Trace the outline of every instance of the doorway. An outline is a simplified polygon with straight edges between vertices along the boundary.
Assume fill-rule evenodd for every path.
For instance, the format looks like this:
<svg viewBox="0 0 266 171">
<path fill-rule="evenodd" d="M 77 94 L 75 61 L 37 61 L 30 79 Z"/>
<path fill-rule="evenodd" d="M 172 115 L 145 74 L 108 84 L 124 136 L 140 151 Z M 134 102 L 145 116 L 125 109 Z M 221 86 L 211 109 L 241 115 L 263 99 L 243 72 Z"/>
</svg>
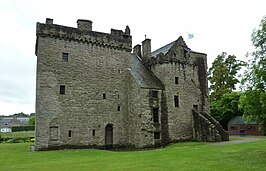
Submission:
<svg viewBox="0 0 266 171">
<path fill-rule="evenodd" d="M 105 129 L 105 145 L 108 146 L 112 146 L 113 144 L 113 126 L 110 124 L 108 124 Z"/>
</svg>

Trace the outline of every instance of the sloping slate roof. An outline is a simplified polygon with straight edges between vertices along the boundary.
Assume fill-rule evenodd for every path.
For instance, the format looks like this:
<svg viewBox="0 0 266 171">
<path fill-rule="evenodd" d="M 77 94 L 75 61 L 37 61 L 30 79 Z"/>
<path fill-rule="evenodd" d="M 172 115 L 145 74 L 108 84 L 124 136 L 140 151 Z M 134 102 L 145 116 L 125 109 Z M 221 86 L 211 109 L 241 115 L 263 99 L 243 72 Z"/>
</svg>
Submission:
<svg viewBox="0 0 266 171">
<path fill-rule="evenodd" d="M 137 55 L 133 54 L 131 56 L 131 68 L 130 72 L 133 77 L 140 86 L 142 88 L 156 89 L 160 89 L 163 90 L 164 88 L 164 86 L 162 82 L 150 71 L 145 67 L 140 59 Z"/>
<path fill-rule="evenodd" d="M 228 121 L 228 125 L 243 124 L 257 124 L 257 123 L 253 121 L 247 122 L 246 123 L 242 116 L 236 116 L 232 118 L 231 118 L 229 122 Z"/>
<path fill-rule="evenodd" d="M 155 57 L 159 54 L 161 53 L 166 54 L 176 41 L 174 41 L 170 43 L 152 52 L 152 56 Z"/>
</svg>

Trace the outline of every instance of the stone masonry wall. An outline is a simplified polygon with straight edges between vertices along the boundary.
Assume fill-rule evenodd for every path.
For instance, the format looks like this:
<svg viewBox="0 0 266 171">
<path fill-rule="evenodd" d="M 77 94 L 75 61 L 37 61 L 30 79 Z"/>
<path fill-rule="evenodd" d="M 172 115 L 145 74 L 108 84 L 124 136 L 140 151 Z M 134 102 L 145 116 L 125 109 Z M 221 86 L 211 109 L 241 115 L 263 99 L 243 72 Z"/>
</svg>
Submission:
<svg viewBox="0 0 266 171">
<path fill-rule="evenodd" d="M 159 79 L 164 83 L 165 87 L 165 93 L 167 101 L 168 124 L 170 141 L 174 141 L 192 139 L 193 135 L 192 122 L 192 109 L 194 104 L 200 106 L 201 101 L 200 100 L 200 92 L 199 87 L 197 67 L 190 65 L 184 65 L 177 63 L 165 63 L 163 64 L 159 64 L 152 66 L 152 70 Z M 179 107 L 174 107 L 174 95 L 179 96 Z M 178 84 L 175 84 L 175 77 L 178 77 L 179 81 Z"/>
<path fill-rule="evenodd" d="M 140 87 L 131 75 L 129 75 L 128 90 L 128 112 L 129 110 L 128 119 L 128 125 L 129 123 L 128 130 L 129 142 L 130 146 L 133 146 L 137 148 L 152 147 L 157 143 L 161 143 L 154 139 L 154 132 L 156 131 L 161 132 L 161 124 L 154 124 L 153 121 L 152 107 L 159 107 L 159 122 L 161 123 L 161 96 L 161 90 L 154 90 L 158 92 L 158 98 L 151 98 L 150 92 L 153 90 L 140 88 Z"/>
<path fill-rule="evenodd" d="M 36 45 L 37 63 L 36 119 L 36 149 L 40 150 L 57 146 L 91 146 L 96 145 L 101 146 L 105 144 L 105 128 L 107 124 L 113 124 L 113 144 L 127 144 L 127 133 L 125 132 L 127 113 L 126 82 L 126 68 L 129 68 L 130 53 L 127 49 L 122 47 L 118 48 L 101 44 L 97 44 L 91 41 L 83 41 L 62 36 L 51 36 L 49 30 L 41 30 L 41 34 L 38 34 Z M 60 85 L 65 85 L 65 95 L 59 94 L 59 89 Z M 68 62 L 62 61 L 62 53 L 68 53 Z M 52 27 L 53 30 L 52 34 L 57 34 L 56 29 Z M 102 99 L 105 92 L 107 99 Z M 71 131 L 71 135 L 69 138 L 69 131 Z M 124 47 L 128 46 L 125 42 Z M 117 110 L 120 105 L 120 111 Z M 36 32 L 40 33 L 40 29 Z M 110 38 L 109 42 L 113 41 Z M 95 130 L 95 135 L 92 134 Z"/>
</svg>

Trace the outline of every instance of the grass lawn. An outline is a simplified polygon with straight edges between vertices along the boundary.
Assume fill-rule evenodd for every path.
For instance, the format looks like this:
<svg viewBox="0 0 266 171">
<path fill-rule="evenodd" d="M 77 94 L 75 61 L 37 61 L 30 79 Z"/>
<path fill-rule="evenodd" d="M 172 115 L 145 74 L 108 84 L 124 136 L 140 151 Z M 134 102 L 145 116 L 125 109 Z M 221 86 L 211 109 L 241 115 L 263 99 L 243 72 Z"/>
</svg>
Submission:
<svg viewBox="0 0 266 171">
<path fill-rule="evenodd" d="M 124 170 L 128 171 L 135 170 L 160 170 L 164 171 L 175 170 L 196 170 L 223 170 L 227 171 L 234 170 L 266 170 L 266 139 L 260 141 L 228 145 L 216 146 L 211 146 L 207 143 L 197 142 L 177 143 L 162 149 L 149 150 L 145 151 L 118 152 L 92 149 L 74 150 L 49 151 L 43 152 L 28 152 L 30 143 L 8 144 L 0 144 L 0 171 L 23 170 L 27 171 L 32 170 L 47 170 L 51 171 L 56 170 L 62 170 L 66 171 L 81 170 L 91 171 L 96 170 Z"/>
<path fill-rule="evenodd" d="M 21 131 L 19 132 L 10 132 L 2 133 L 1 131 L 0 135 L 3 137 L 1 138 L 19 138 L 30 137 L 34 137 L 34 131 Z"/>
</svg>

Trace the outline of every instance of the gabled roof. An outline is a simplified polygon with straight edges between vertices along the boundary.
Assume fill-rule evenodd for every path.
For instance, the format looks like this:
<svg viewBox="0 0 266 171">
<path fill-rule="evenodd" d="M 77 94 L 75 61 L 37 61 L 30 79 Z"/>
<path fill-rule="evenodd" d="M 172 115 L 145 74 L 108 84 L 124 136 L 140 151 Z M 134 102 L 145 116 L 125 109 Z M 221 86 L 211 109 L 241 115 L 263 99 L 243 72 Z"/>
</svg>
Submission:
<svg viewBox="0 0 266 171">
<path fill-rule="evenodd" d="M 155 57 L 159 54 L 162 53 L 165 55 L 173 45 L 176 41 L 174 41 L 170 43 L 152 52 L 152 56 Z"/>
<path fill-rule="evenodd" d="M 152 56 L 155 57 L 159 54 L 162 53 L 163 53 L 164 56 L 174 45 L 174 44 L 179 45 L 183 45 L 185 49 L 186 48 L 188 50 L 190 50 L 187 46 L 185 42 L 182 37 L 181 35 L 178 39 L 158 49 L 152 52 Z"/>
<path fill-rule="evenodd" d="M 156 89 L 164 90 L 164 86 L 162 82 L 149 70 L 145 67 L 141 60 L 136 54 L 132 54 L 131 57 L 131 68 L 130 72 L 133 77 L 140 86 L 141 88 Z"/>
<path fill-rule="evenodd" d="M 232 125 L 247 124 L 257 124 L 257 123 L 253 121 L 247 122 L 246 122 L 242 116 L 236 116 L 232 118 L 231 118 L 229 122 L 228 121 L 228 125 Z"/>
</svg>

